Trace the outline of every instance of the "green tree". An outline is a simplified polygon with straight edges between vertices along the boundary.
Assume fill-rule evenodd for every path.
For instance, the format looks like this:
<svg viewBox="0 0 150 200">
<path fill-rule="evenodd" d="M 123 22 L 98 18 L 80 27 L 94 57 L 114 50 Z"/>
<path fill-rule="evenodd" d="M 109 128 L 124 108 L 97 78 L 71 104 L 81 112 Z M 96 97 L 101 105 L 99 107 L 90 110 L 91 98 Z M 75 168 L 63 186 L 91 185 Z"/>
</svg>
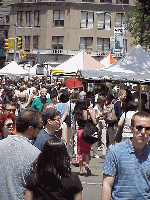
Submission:
<svg viewBox="0 0 150 200">
<path fill-rule="evenodd" d="M 142 46 L 146 46 L 150 45 L 150 13 L 146 12 L 143 12 L 143 6 L 142 3 L 136 2 L 136 7 L 134 9 L 127 11 L 126 16 L 125 25 L 126 23 L 126 31 L 127 29 L 130 33 L 131 37 L 135 38 L 134 39 L 133 44 L 142 44 Z M 149 4 L 147 6 L 147 3 L 144 7 L 146 8 L 145 11 L 149 10 L 150 9 Z M 141 33 L 142 31 L 142 35 L 141 37 Z M 149 9 L 148 8 L 149 6 Z"/>
</svg>

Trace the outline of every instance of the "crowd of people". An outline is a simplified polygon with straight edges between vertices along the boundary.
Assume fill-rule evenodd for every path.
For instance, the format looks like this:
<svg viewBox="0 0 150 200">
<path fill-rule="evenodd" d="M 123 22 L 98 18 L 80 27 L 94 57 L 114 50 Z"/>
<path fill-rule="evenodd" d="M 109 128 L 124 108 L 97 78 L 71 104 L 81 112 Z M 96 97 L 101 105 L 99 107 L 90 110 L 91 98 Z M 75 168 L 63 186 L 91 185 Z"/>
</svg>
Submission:
<svg viewBox="0 0 150 200">
<path fill-rule="evenodd" d="M 71 160 L 68 153 L 68 145 L 75 146 L 75 134 L 77 137 L 76 147 L 77 145 L 76 159 L 79 164 L 79 175 L 82 176 L 85 172 L 91 176 L 90 161 L 92 156 L 90 155 L 92 144 L 85 142 L 82 137 L 82 133 L 87 123 L 93 124 L 98 130 L 98 136 L 99 140 L 95 145 L 96 150 L 102 148 L 103 138 L 102 130 L 104 125 L 106 129 L 106 140 L 107 154 L 102 156 L 105 160 L 102 172 L 103 174 L 103 180 L 102 199 L 150 199 L 150 183 L 149 179 L 150 171 L 150 154 L 149 156 L 150 149 L 148 144 L 150 132 L 150 115 L 143 105 L 142 111 L 138 111 L 139 106 L 135 95 L 135 98 L 129 89 L 120 89 L 116 99 L 107 86 L 103 83 L 100 89 L 93 98 L 80 88 L 70 90 L 65 87 L 65 83 L 59 84 L 49 84 L 44 78 L 40 79 L 36 77 L 26 81 L 22 78 L 17 81 L 7 78 L 1 79 L 0 88 L 0 172 L 0 199 L 12 199 L 16 200 L 23 199 L 29 200 L 34 199 L 68 199 L 81 200 L 83 188 L 79 176 L 71 171 Z M 108 119 L 109 112 L 114 112 L 115 116 L 113 120 Z M 68 141 L 68 130 L 71 129 L 71 134 Z M 85 170 L 83 167 L 83 162 L 85 162 Z"/>
</svg>

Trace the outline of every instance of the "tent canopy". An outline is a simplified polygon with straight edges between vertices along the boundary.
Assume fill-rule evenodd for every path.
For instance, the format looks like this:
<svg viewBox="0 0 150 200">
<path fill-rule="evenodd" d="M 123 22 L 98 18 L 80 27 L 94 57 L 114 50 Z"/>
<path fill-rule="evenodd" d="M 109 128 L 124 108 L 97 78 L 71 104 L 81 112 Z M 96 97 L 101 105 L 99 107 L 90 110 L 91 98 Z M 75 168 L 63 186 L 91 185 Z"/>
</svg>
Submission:
<svg viewBox="0 0 150 200">
<path fill-rule="evenodd" d="M 30 75 L 32 76 L 36 76 L 37 74 L 37 66 L 41 66 L 40 65 L 39 63 L 35 64 L 34 66 L 30 68 Z M 49 65 L 45 66 L 47 67 L 44 67 L 43 72 L 44 74 L 43 75 L 49 75 L 50 74 L 50 70 L 53 68 Z M 48 66 L 48 70 L 47 68 Z M 49 74 L 47 74 L 47 73 L 48 73 Z"/>
<path fill-rule="evenodd" d="M 70 58 L 59 65 L 52 70 L 52 75 L 62 73 L 75 73 L 79 70 L 87 69 L 94 70 L 99 69 L 105 66 L 103 65 L 96 60 L 84 51 L 82 50 L 83 51 L 79 51 L 78 53 L 71 57 Z"/>
<path fill-rule="evenodd" d="M 125 70 L 127 74 L 128 73 L 134 73 L 136 74 L 145 73 L 145 74 L 150 72 L 150 55 L 139 45 L 132 50 L 124 57 L 116 62 L 112 64 L 107 68 L 104 68 L 104 70 L 111 71 L 113 72 L 116 67 L 118 68 L 118 72 L 121 72 L 121 70 Z"/>
<path fill-rule="evenodd" d="M 104 58 L 100 60 L 100 63 L 104 65 L 106 67 L 108 67 L 113 63 L 117 61 L 110 55 L 112 54 L 108 54 L 108 55 L 104 57 Z"/>
<path fill-rule="evenodd" d="M 20 66 L 14 61 L 13 61 L 7 65 L 0 70 L 0 74 L 3 75 L 12 75 L 16 76 L 23 75 L 29 75 L 29 73 Z"/>
</svg>

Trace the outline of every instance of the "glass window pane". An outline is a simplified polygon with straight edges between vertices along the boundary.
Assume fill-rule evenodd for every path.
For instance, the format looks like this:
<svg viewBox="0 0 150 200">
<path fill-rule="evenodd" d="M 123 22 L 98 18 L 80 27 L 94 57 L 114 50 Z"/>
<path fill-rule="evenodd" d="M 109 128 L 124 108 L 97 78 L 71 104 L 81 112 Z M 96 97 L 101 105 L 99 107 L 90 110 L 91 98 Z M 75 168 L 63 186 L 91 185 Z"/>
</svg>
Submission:
<svg viewBox="0 0 150 200">
<path fill-rule="evenodd" d="M 102 51 L 102 45 L 103 43 L 101 38 L 97 38 L 97 51 Z"/>
<path fill-rule="evenodd" d="M 94 12 L 88 12 L 88 28 L 93 28 L 93 23 L 94 19 L 92 18 L 94 18 L 93 13 Z"/>
<path fill-rule="evenodd" d="M 57 44 L 57 37 L 55 36 L 52 37 L 52 42 L 53 44 Z"/>
<path fill-rule="evenodd" d="M 117 13 L 119 14 L 116 14 L 116 18 L 115 25 L 117 27 L 121 27 L 121 14 Z"/>
<path fill-rule="evenodd" d="M 106 12 L 105 17 L 105 29 L 108 29 L 106 30 L 110 29 L 110 24 L 111 18 L 108 12 L 108 14 L 107 14 Z"/>
<path fill-rule="evenodd" d="M 92 50 L 93 40 L 92 36 L 91 38 L 87 38 L 87 45 L 86 49 L 88 50 Z"/>
<path fill-rule="evenodd" d="M 104 51 L 109 51 L 109 42 L 110 44 L 109 40 L 110 42 L 109 38 L 106 39 L 105 37 L 104 42 Z"/>
<path fill-rule="evenodd" d="M 59 37 L 59 44 L 63 44 L 63 38 L 65 37 Z"/>
<path fill-rule="evenodd" d="M 98 13 L 98 29 L 104 29 L 104 13 L 100 13 L 99 15 Z"/>
<path fill-rule="evenodd" d="M 64 20 L 65 19 L 65 15 L 64 11 L 60 11 L 60 20 Z"/>
<path fill-rule="evenodd" d="M 54 20 L 59 20 L 59 11 L 54 11 Z"/>
<path fill-rule="evenodd" d="M 80 49 L 85 49 L 85 38 L 81 37 L 80 40 Z"/>
<path fill-rule="evenodd" d="M 86 20 L 87 12 L 81 12 L 81 28 L 86 28 Z"/>
</svg>

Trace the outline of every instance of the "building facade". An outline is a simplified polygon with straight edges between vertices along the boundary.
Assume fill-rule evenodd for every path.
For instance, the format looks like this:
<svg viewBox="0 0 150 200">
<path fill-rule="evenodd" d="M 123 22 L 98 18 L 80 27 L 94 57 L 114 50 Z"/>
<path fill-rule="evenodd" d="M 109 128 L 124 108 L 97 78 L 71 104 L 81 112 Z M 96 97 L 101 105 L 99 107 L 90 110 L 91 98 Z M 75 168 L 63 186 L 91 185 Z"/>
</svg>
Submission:
<svg viewBox="0 0 150 200">
<path fill-rule="evenodd" d="M 126 11 L 135 7 L 134 0 L 77 0 L 79 1 L 71 0 L 56 1 L 24 0 L 19 0 L 18 3 L 13 3 L 11 4 L 9 38 L 21 37 L 22 41 L 21 49 L 19 51 L 16 44 L 15 50 L 16 54 L 14 52 L 14 47 L 8 53 L 8 61 L 11 61 L 15 56 L 15 60 L 20 61 L 31 61 L 32 65 L 37 62 L 42 63 L 47 62 L 53 66 L 59 64 L 78 52 L 79 50 L 83 49 L 88 53 L 92 55 L 95 59 L 99 60 L 106 55 L 110 53 L 114 56 L 119 58 L 131 50 L 132 39 L 129 35 L 128 31 L 123 31 L 123 34 L 118 36 L 122 39 L 122 44 L 118 43 L 118 49 L 121 48 L 115 52 L 114 47 L 115 38 L 114 31 L 122 31 L 125 26 L 123 22 L 124 20 Z M 21 51 L 26 51 L 26 57 L 20 57 Z"/>
<path fill-rule="evenodd" d="M 3 1 L 0 1 L 0 68 L 4 67 L 6 58 L 5 42 L 5 38 L 9 37 L 8 36 L 9 26 L 9 21 L 10 7 L 6 7 L 3 5 Z"/>
</svg>

